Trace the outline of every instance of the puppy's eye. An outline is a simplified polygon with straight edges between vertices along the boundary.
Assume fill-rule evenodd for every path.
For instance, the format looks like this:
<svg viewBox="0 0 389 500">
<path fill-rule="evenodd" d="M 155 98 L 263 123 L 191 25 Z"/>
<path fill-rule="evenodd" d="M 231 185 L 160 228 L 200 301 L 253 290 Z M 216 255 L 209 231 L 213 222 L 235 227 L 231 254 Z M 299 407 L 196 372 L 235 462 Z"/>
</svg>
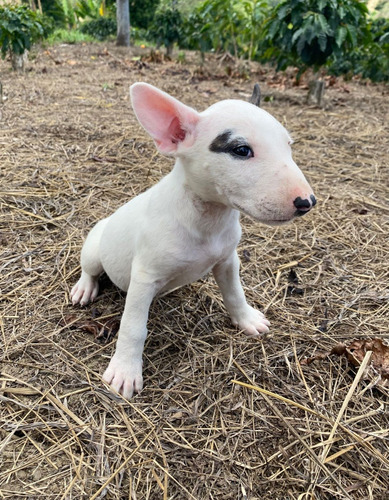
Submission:
<svg viewBox="0 0 389 500">
<path fill-rule="evenodd" d="M 246 159 L 250 158 L 254 156 L 252 149 L 249 146 L 245 145 L 240 145 L 242 146 L 238 146 L 233 149 L 232 150 L 233 155 Z"/>
</svg>

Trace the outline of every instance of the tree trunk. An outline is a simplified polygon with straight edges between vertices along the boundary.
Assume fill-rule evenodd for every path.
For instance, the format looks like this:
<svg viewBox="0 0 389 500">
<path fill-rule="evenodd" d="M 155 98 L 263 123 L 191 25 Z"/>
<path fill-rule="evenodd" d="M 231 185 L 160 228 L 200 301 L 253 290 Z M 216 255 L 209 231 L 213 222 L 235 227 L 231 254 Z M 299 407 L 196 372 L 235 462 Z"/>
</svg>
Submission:
<svg viewBox="0 0 389 500">
<path fill-rule="evenodd" d="M 13 70 L 19 72 L 24 72 L 25 70 L 25 66 L 28 60 L 28 50 L 25 50 L 23 54 L 17 54 L 13 52 L 11 52 L 11 62 Z"/>
<path fill-rule="evenodd" d="M 119 46 L 124 46 L 128 47 L 130 44 L 130 25 L 129 4 L 129 0 L 116 0 L 116 6 L 117 28 L 117 40 L 116 44 Z"/>
<path fill-rule="evenodd" d="M 325 87 L 325 82 L 317 77 L 315 74 L 315 79 L 309 82 L 309 90 L 307 98 L 307 103 L 316 105 L 322 108 L 323 104 L 323 99 Z"/>
<path fill-rule="evenodd" d="M 173 51 L 173 45 L 174 47 L 173 43 L 170 43 L 166 45 L 166 56 L 170 59 L 172 55 Z"/>
</svg>

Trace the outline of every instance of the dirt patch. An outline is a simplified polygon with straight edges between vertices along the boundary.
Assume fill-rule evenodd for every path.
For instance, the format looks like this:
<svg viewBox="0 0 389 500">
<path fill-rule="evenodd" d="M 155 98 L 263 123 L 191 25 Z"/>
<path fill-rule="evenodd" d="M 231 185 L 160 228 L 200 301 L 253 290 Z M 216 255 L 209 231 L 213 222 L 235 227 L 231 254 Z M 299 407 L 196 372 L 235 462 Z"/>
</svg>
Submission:
<svg viewBox="0 0 389 500">
<path fill-rule="evenodd" d="M 327 356 L 305 366 L 300 361 L 354 339 L 387 338 L 389 319 L 388 91 L 386 87 L 328 80 L 327 110 L 305 106 L 306 88 L 293 86 L 293 79 L 254 65 L 242 71 L 211 58 L 203 69 L 190 54 L 185 65 L 149 57 L 98 44 L 38 50 L 25 76 L 11 73 L 6 62 L 0 62 L 0 77 L 6 98 L 0 108 L 1 230 L 1 328 L 0 491 L 2 498 L 216 499 L 373 498 L 377 500 L 387 498 L 389 472 L 387 390 L 376 377 L 366 378 L 345 357 Z M 243 236 L 239 249 L 242 262 L 242 278 L 249 302 L 265 311 L 272 324 L 271 333 L 260 341 L 248 338 L 231 327 L 214 280 L 209 276 L 152 303 L 144 360 L 145 390 L 129 403 L 115 399 L 99 379 L 113 352 L 112 325 L 123 309 L 124 295 L 105 279 L 98 300 L 88 308 L 73 308 L 69 303 L 69 290 L 78 277 L 81 242 L 94 223 L 160 179 L 172 166 L 171 160 L 161 157 L 134 117 L 128 100 L 128 86 L 137 80 L 152 83 L 200 110 L 223 98 L 246 98 L 259 79 L 265 99 L 264 106 L 288 128 L 295 140 L 294 157 L 307 176 L 319 200 L 313 213 L 289 226 L 277 229 L 261 226 L 243 216 Z M 91 320 L 98 325 L 97 334 L 82 327 Z M 75 329 L 68 326 L 68 317 L 74 318 Z"/>
</svg>

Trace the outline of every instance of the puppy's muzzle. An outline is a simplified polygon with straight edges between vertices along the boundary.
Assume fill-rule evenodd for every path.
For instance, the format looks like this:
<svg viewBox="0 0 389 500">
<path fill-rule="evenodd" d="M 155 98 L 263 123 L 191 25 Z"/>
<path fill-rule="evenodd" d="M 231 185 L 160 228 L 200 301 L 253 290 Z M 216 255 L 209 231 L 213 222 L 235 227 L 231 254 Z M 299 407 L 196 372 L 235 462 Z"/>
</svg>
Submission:
<svg viewBox="0 0 389 500">
<path fill-rule="evenodd" d="M 304 215 L 310 211 L 316 204 L 317 203 L 316 199 L 314 195 L 310 195 L 310 199 L 302 199 L 301 197 L 297 197 L 294 201 L 294 205 L 296 208 L 295 216 L 300 216 Z"/>
</svg>

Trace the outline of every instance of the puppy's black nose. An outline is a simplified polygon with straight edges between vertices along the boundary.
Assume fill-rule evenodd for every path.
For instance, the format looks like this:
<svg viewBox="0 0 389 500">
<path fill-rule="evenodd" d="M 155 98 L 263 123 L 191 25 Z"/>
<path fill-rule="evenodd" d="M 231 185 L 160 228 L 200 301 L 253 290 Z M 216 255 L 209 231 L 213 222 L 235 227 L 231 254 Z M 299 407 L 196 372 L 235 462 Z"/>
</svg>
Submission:
<svg viewBox="0 0 389 500">
<path fill-rule="evenodd" d="M 294 205 L 297 209 L 295 213 L 296 216 L 301 216 L 310 211 L 312 207 L 313 207 L 317 204 L 316 199 L 314 195 L 310 195 L 310 199 L 302 199 L 301 197 L 297 197 L 294 201 Z"/>
</svg>

